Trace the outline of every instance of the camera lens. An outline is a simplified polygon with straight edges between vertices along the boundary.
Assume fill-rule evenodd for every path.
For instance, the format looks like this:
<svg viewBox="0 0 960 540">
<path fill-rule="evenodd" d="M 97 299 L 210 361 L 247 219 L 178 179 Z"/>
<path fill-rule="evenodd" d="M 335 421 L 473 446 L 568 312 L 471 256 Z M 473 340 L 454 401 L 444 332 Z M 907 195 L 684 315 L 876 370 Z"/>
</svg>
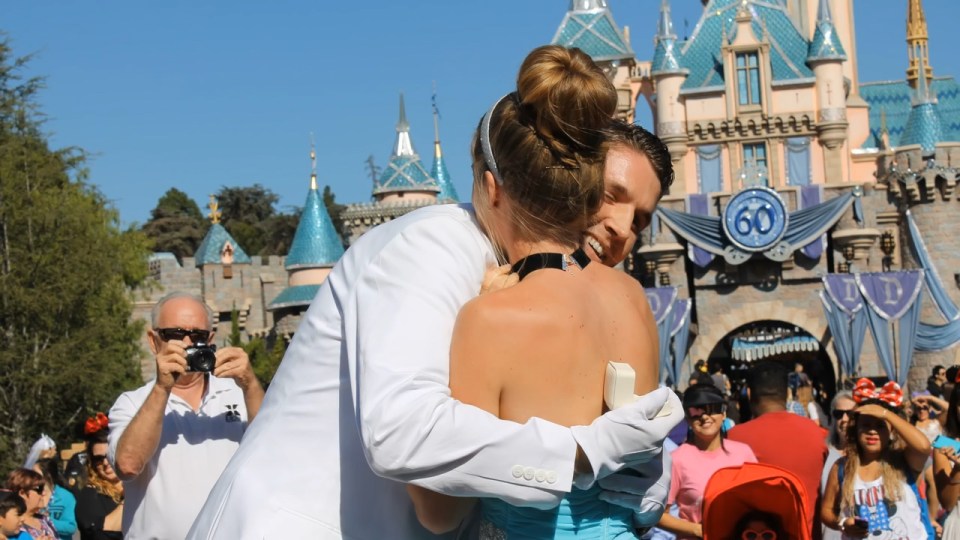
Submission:
<svg viewBox="0 0 960 540">
<path fill-rule="evenodd" d="M 188 370 L 196 372 L 213 372 L 216 363 L 215 346 L 198 343 L 197 346 L 186 348 L 186 358 L 188 365 Z"/>
</svg>

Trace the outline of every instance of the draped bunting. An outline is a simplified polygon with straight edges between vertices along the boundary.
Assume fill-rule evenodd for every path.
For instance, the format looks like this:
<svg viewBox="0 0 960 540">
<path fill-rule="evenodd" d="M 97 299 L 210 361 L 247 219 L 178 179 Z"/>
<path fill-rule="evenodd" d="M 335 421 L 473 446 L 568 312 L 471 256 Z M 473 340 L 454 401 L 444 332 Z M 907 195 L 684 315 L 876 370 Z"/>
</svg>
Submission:
<svg viewBox="0 0 960 540">
<path fill-rule="evenodd" d="M 721 145 L 705 145 L 697 146 L 696 149 L 698 160 L 697 170 L 700 187 L 700 193 L 704 194 L 722 191 L 722 178 Z"/>
<path fill-rule="evenodd" d="M 821 202 L 823 195 L 823 185 L 806 185 L 801 188 L 800 195 L 800 208 L 809 208 L 815 206 Z M 804 255 L 815 260 L 819 258 L 822 254 L 826 245 L 826 236 L 822 235 L 809 244 L 805 245 L 801 250 Z"/>
<path fill-rule="evenodd" d="M 731 243 L 724 232 L 720 218 L 706 215 L 701 215 L 693 209 L 705 195 L 690 195 L 688 201 L 689 213 L 682 212 L 661 207 L 657 211 L 666 225 L 690 244 L 693 252 L 691 259 L 700 266 L 705 266 L 699 258 L 698 249 L 716 255 L 722 255 L 729 264 L 736 265 L 741 264 L 750 258 L 750 254 L 742 251 Z M 762 253 L 768 258 L 777 261 L 786 261 L 794 251 L 813 242 L 828 231 L 861 196 L 861 190 L 855 189 L 828 201 L 789 213 L 788 227 L 781 241 L 777 245 Z"/>
<path fill-rule="evenodd" d="M 850 278 L 854 284 L 853 291 L 856 295 L 857 307 L 852 310 L 848 310 L 836 302 L 832 295 L 824 291 L 820 291 L 820 298 L 823 305 L 828 324 L 833 340 L 833 346 L 843 373 L 847 376 L 857 373 L 861 353 L 867 325 L 867 319 L 863 305 L 859 298 L 859 292 L 851 275 Z M 838 276 L 833 274 L 824 277 L 825 289 L 828 278 Z M 848 308 L 852 302 L 846 302 Z"/>
<path fill-rule="evenodd" d="M 689 213 L 693 216 L 708 216 L 709 208 L 709 197 L 704 194 L 692 194 L 687 196 L 687 208 Z M 692 243 L 688 248 L 688 256 L 694 263 L 703 268 L 707 267 L 713 260 L 714 256 L 710 254 L 709 250 L 702 249 Z M 722 255 L 722 251 L 718 254 Z"/>
<path fill-rule="evenodd" d="M 905 214 L 908 231 L 908 236 L 910 248 L 916 259 L 924 270 L 925 282 L 927 289 L 934 301 L 935 307 L 943 318 L 947 321 L 952 321 L 960 318 L 960 310 L 946 292 L 937 270 L 929 256 L 928 251 L 910 210 L 907 210 Z"/>
<path fill-rule="evenodd" d="M 806 137 L 794 137 L 787 138 L 785 146 L 787 154 L 787 178 L 790 185 L 797 186 L 806 186 L 810 184 L 810 138 Z"/>
<path fill-rule="evenodd" d="M 947 322 L 942 325 L 923 323 L 918 321 L 915 344 L 917 350 L 927 352 L 941 351 L 952 347 L 960 342 L 960 310 L 946 292 L 935 266 L 932 261 L 910 210 L 906 210 L 906 217 L 909 245 L 916 259 L 924 271 L 924 279 L 927 290 L 934 302 L 936 308 L 940 314 Z"/>
<path fill-rule="evenodd" d="M 920 270 L 898 272 L 847 274 L 830 274 L 823 277 L 824 289 L 820 294 L 829 327 L 834 338 L 834 348 L 845 374 L 849 376 L 857 372 L 866 326 L 870 326 L 872 339 L 881 363 L 888 378 L 904 385 L 912 362 L 914 348 L 917 342 L 921 299 L 925 272 Z M 896 354 L 901 361 L 895 370 L 894 324 L 896 322 Z"/>
<path fill-rule="evenodd" d="M 692 300 L 688 299 L 676 300 L 673 310 L 674 327 L 671 331 L 670 337 L 672 341 L 672 354 L 673 358 L 672 369 L 670 373 L 671 378 L 675 385 L 677 385 L 683 362 L 686 357 L 690 333 L 690 316 Z"/>
<path fill-rule="evenodd" d="M 645 288 L 646 296 L 651 307 L 657 327 L 658 337 L 658 347 L 661 382 L 668 378 L 676 385 L 683 360 L 686 355 L 689 338 L 690 311 L 693 302 L 689 299 L 678 299 L 679 290 L 675 287 Z"/>
</svg>

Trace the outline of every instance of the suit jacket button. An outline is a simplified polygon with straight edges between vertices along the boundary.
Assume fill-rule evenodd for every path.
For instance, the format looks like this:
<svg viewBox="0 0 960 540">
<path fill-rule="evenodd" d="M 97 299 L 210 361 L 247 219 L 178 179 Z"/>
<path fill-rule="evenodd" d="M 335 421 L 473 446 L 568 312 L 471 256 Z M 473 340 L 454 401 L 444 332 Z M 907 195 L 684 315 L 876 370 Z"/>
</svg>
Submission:
<svg viewBox="0 0 960 540">
<path fill-rule="evenodd" d="M 546 473 L 543 469 L 537 469 L 535 473 L 535 478 L 538 483 L 542 483 L 545 479 Z"/>
<path fill-rule="evenodd" d="M 523 471 L 523 476 L 525 480 L 530 481 L 534 479 L 535 475 L 535 469 L 532 467 L 526 467 Z"/>
<path fill-rule="evenodd" d="M 552 471 L 548 471 L 546 474 L 546 482 L 550 484 L 552 484 L 556 483 L 558 479 L 557 474 L 556 472 Z"/>
<path fill-rule="evenodd" d="M 513 477 L 518 479 L 522 477 L 524 473 L 524 468 L 520 465 L 516 465 L 512 468 L 511 472 Z"/>
</svg>

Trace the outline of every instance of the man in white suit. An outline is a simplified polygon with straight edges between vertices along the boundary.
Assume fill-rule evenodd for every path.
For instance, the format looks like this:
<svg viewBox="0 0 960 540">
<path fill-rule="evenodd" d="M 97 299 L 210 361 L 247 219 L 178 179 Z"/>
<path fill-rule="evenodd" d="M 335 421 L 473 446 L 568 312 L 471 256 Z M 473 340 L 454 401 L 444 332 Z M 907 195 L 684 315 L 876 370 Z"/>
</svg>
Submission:
<svg viewBox="0 0 960 540">
<path fill-rule="evenodd" d="M 423 208 L 368 232 L 341 258 L 309 308 L 268 391 L 256 421 L 248 429 L 240 447 L 210 495 L 188 538 L 240 538 L 403 539 L 436 538 L 419 525 L 403 484 L 409 482 L 451 495 L 497 497 L 520 506 L 552 507 L 574 486 L 584 488 L 626 466 L 640 469 L 647 477 L 612 475 L 610 500 L 639 508 L 640 525 L 655 523 L 662 511 L 663 483 L 644 505 L 644 492 L 660 477 L 660 442 L 683 415 L 674 396 L 666 388 L 655 391 L 633 404 L 606 414 L 589 426 L 570 429 L 535 418 L 523 425 L 502 420 L 451 398 L 448 386 L 450 337 L 459 308 L 478 293 L 486 271 L 497 263 L 491 243 L 480 229 L 469 206 L 446 205 Z M 632 176 L 618 179 L 630 190 L 609 197 L 587 239 L 593 258 L 607 262 L 610 250 L 635 236 L 644 227 L 672 176 L 665 147 L 653 145 L 635 132 L 618 145 L 622 166 L 607 169 Z"/>
</svg>

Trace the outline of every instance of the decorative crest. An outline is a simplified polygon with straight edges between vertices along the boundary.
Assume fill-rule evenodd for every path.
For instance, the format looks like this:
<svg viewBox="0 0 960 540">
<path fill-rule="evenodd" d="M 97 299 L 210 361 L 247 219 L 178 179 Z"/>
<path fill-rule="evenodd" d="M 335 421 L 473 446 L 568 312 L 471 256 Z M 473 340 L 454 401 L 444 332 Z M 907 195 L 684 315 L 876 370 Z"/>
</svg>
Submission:
<svg viewBox="0 0 960 540">
<path fill-rule="evenodd" d="M 208 215 L 210 219 L 212 224 L 216 224 L 220 223 L 222 212 L 218 209 L 219 207 L 218 202 L 215 195 L 211 194 L 210 196 L 210 201 L 208 205 L 210 212 Z"/>
</svg>

